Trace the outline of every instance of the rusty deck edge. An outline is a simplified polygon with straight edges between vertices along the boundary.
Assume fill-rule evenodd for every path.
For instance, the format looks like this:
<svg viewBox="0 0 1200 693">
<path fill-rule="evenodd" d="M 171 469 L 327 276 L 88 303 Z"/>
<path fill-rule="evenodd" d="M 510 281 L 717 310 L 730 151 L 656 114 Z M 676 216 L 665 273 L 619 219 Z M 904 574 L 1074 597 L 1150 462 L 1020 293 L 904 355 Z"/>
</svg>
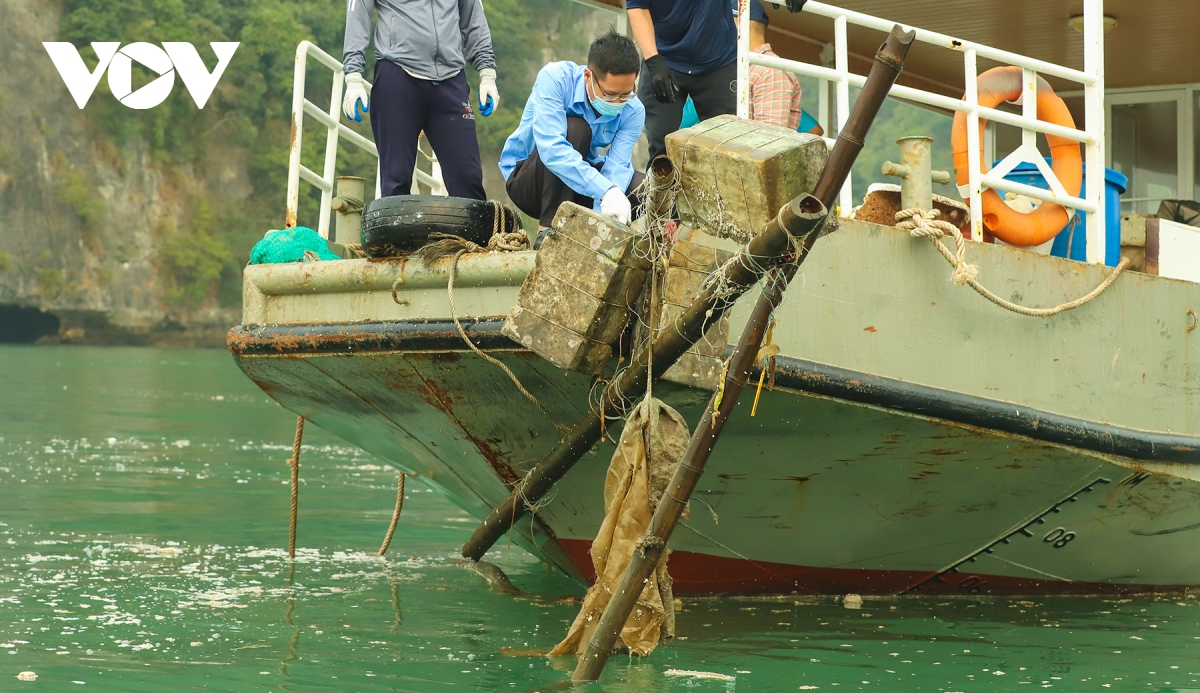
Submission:
<svg viewBox="0 0 1200 693">
<path fill-rule="evenodd" d="M 420 321 L 388 321 L 344 324 L 240 325 L 230 330 L 227 339 L 227 347 L 236 356 L 326 354 L 347 354 L 386 351 L 456 351 L 468 349 L 451 319 Z M 479 348 L 494 350 L 508 349 L 526 351 L 523 347 L 501 333 L 504 317 L 460 318 L 463 330 Z"/>
<path fill-rule="evenodd" d="M 1200 436 L 1149 431 L 1106 424 L 1025 407 L 1005 401 L 989 399 L 795 358 L 777 357 L 776 385 L 785 389 L 867 405 L 1061 446 L 1139 461 L 1200 464 Z M 346 324 L 239 326 L 229 331 L 228 348 L 237 356 L 305 354 L 348 354 L 378 351 L 462 351 L 467 349 L 450 319 Z M 504 318 L 462 319 L 463 329 L 480 349 L 525 350 L 500 332 Z"/>
</svg>

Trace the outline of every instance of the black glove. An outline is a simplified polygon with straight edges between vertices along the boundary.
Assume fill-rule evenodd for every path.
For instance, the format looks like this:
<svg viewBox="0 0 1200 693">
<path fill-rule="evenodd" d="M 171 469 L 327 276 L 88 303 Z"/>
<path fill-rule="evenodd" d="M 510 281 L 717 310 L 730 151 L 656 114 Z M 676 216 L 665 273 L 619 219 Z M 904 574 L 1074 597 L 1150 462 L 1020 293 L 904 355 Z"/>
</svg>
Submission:
<svg viewBox="0 0 1200 693">
<path fill-rule="evenodd" d="M 803 7 L 807 0 L 786 0 L 786 6 L 790 13 L 797 13 L 802 11 Z"/>
<path fill-rule="evenodd" d="M 650 76 L 652 90 L 657 100 L 662 103 L 671 103 L 675 101 L 678 89 L 673 80 L 670 69 L 665 63 L 660 55 L 654 55 L 644 61 L 646 70 Z"/>
</svg>

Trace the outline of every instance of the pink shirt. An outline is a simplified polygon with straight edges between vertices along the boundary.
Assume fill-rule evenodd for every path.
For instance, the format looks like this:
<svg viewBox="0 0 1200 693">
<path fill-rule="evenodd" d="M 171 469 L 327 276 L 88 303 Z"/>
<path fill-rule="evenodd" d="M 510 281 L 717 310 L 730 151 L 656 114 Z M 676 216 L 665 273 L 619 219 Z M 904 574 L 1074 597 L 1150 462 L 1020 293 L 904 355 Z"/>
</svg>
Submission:
<svg viewBox="0 0 1200 693">
<path fill-rule="evenodd" d="M 801 117 L 801 87 L 796 76 L 792 73 L 757 65 L 751 65 L 749 73 L 750 119 L 765 122 L 794 130 L 798 127 Z M 764 43 L 753 51 L 759 54 L 775 56 L 769 43 Z"/>
</svg>

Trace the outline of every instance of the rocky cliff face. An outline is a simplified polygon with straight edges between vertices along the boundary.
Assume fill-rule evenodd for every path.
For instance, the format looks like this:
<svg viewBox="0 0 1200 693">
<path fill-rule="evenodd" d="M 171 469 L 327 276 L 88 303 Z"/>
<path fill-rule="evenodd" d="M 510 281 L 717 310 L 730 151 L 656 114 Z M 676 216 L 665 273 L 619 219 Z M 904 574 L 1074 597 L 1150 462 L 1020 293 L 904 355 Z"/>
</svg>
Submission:
<svg viewBox="0 0 1200 693">
<path fill-rule="evenodd" d="M 0 341 L 9 341 L 33 326 L 39 311 L 58 317 L 58 326 L 43 317 L 42 339 L 84 343 L 221 346 L 226 332 L 240 317 L 237 307 L 220 307 L 215 295 L 206 297 L 196 306 L 173 306 L 164 299 L 175 283 L 158 250 L 195 218 L 189 205 L 199 198 L 244 200 L 251 191 L 241 149 L 215 147 L 203 172 L 188 166 L 165 166 L 154 163 L 142 146 L 117 144 L 102 135 L 75 104 L 41 43 L 58 39 L 58 15 L 53 5 L 42 0 L 0 0 L 0 113 L 4 119 L 0 131 Z M 97 92 L 92 100 L 113 97 Z"/>
</svg>

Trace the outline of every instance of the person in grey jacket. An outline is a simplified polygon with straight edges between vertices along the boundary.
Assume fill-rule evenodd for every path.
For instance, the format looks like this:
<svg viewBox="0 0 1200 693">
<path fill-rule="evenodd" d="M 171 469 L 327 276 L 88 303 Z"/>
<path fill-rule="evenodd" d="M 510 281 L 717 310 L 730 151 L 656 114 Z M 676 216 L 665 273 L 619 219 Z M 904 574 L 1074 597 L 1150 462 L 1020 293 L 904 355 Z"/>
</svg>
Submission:
<svg viewBox="0 0 1200 693">
<path fill-rule="evenodd" d="M 424 131 L 440 162 L 447 191 L 450 195 L 486 200 L 469 87 L 463 69 L 467 61 L 480 73 L 480 112 L 488 117 L 499 104 L 494 56 L 488 24 L 480 0 L 348 0 L 343 56 L 346 88 L 342 111 L 350 120 L 361 121 L 361 113 L 370 113 L 372 129 L 379 154 L 382 196 L 410 194 L 419 134 Z M 379 12 L 373 38 L 377 59 L 370 93 L 362 76 L 366 63 L 364 53 L 371 40 L 371 10 Z"/>
</svg>

